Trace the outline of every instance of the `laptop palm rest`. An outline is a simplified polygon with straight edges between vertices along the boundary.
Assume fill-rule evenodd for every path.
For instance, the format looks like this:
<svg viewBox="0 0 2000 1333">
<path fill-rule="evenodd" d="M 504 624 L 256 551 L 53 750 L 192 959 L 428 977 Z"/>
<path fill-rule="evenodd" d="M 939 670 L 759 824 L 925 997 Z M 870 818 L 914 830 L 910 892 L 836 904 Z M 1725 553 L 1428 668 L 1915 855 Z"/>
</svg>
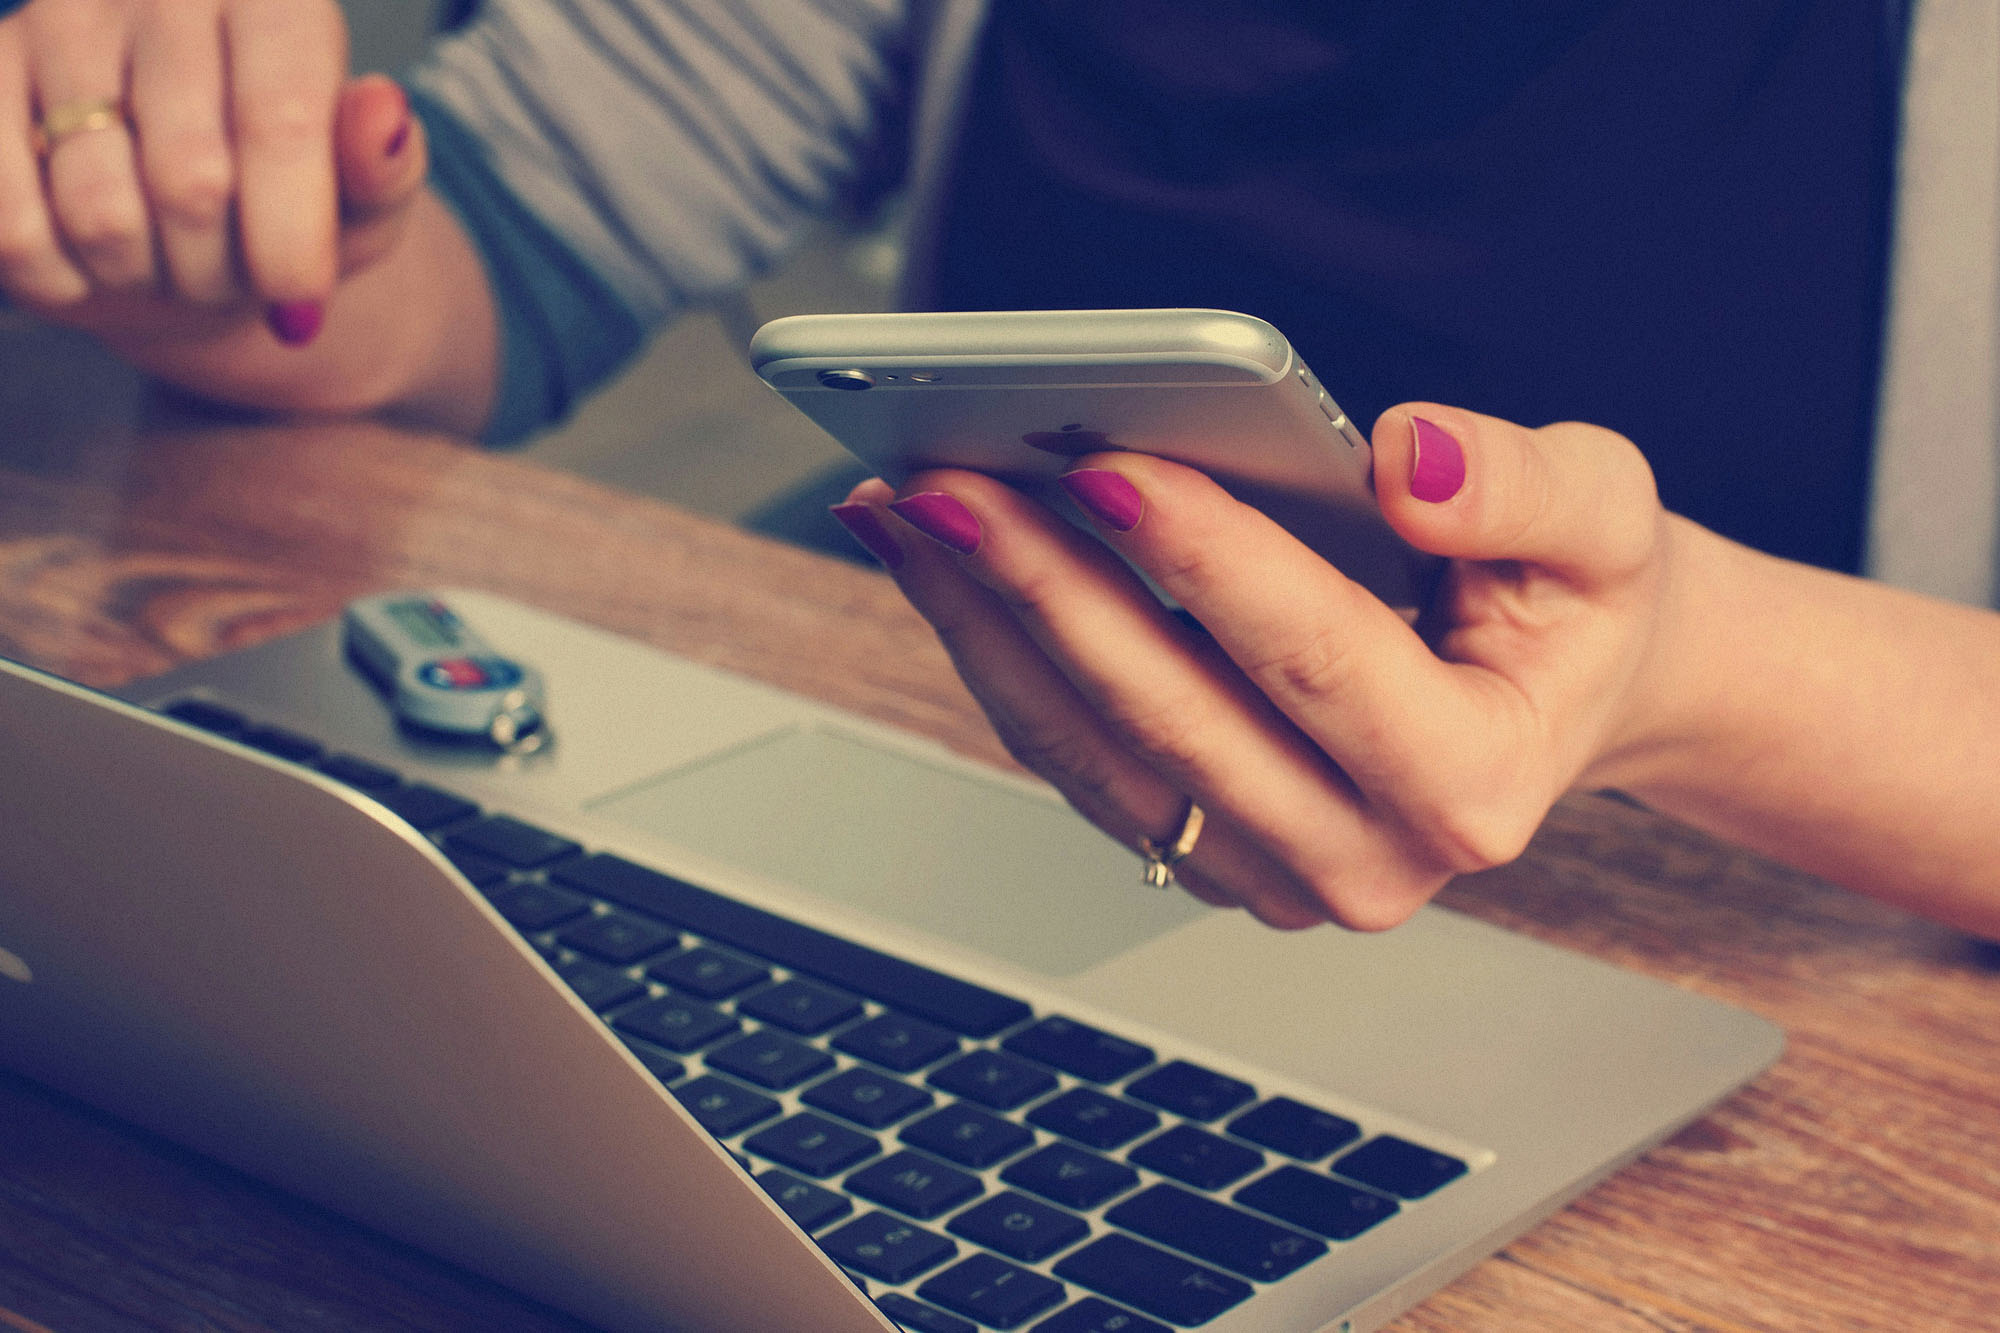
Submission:
<svg viewBox="0 0 2000 1333">
<path fill-rule="evenodd" d="M 762 736 L 739 748 L 592 801 L 591 812 L 757 876 L 809 888 L 813 894 L 1052 977 L 1073 976 L 1209 913 L 1185 894 L 1146 891 L 1140 886 L 1136 859 L 1063 807 L 1004 784 L 881 746 L 837 729 L 801 726 Z"/>
</svg>

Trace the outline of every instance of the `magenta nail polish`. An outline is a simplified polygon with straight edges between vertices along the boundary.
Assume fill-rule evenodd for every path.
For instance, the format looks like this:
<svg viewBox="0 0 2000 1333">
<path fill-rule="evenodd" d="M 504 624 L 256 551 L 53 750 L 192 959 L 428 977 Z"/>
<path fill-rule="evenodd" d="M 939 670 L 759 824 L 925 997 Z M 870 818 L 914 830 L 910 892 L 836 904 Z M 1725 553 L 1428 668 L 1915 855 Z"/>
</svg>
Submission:
<svg viewBox="0 0 2000 1333">
<path fill-rule="evenodd" d="M 942 492 L 922 492 L 891 503 L 888 508 L 927 536 L 961 555 L 970 555 L 978 549 L 982 536 L 980 524 L 970 510 L 954 497 Z"/>
<path fill-rule="evenodd" d="M 267 325 L 279 340 L 289 346 L 302 346 L 312 341 L 320 331 L 324 316 L 324 306 L 319 301 L 276 302 L 266 310 Z"/>
<path fill-rule="evenodd" d="M 872 506 L 862 503 L 845 503 L 830 507 L 829 511 L 865 550 L 891 571 L 900 568 L 904 558 L 903 551 Z"/>
<path fill-rule="evenodd" d="M 1413 418 L 1415 452 L 1410 483 L 1410 493 L 1417 499 L 1432 503 L 1441 503 L 1450 499 L 1462 488 L 1465 478 L 1464 454 L 1458 441 L 1440 426 L 1421 418 Z"/>
<path fill-rule="evenodd" d="M 1080 469 L 1062 475 L 1059 479 L 1063 487 L 1084 510 L 1101 522 L 1119 532 L 1129 532 L 1139 523 L 1144 511 L 1144 500 L 1137 488 L 1120 473 L 1106 469 Z"/>
</svg>

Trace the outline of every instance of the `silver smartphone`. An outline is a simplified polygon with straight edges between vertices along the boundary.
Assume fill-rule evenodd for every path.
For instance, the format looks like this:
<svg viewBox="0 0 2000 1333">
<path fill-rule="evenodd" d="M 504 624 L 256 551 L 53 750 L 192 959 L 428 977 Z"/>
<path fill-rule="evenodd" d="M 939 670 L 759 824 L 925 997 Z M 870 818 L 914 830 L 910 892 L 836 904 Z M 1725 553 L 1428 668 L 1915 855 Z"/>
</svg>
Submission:
<svg viewBox="0 0 2000 1333">
<path fill-rule="evenodd" d="M 763 325 L 750 344 L 750 360 L 762 380 L 892 484 L 928 467 L 949 466 L 991 473 L 1068 510 L 1055 478 L 1081 454 L 1124 448 L 1193 465 L 1275 519 L 1338 567 L 1395 606 L 1415 605 L 1422 564 L 1382 521 L 1372 494 L 1370 445 L 1275 326 L 1253 316 L 1207 308 L 801 315 Z"/>
</svg>

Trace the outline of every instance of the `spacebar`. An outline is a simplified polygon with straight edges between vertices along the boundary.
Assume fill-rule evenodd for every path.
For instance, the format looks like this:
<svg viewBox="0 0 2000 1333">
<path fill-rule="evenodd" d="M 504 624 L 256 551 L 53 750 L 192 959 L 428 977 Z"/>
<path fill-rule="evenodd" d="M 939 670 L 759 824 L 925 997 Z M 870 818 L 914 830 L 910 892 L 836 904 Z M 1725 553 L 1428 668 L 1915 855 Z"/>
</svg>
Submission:
<svg viewBox="0 0 2000 1333">
<path fill-rule="evenodd" d="M 717 942 L 733 946 L 972 1037 L 988 1037 L 1032 1016 L 1024 1002 L 797 923 L 609 854 L 598 853 L 551 868 L 549 878 L 665 920 Z"/>
</svg>

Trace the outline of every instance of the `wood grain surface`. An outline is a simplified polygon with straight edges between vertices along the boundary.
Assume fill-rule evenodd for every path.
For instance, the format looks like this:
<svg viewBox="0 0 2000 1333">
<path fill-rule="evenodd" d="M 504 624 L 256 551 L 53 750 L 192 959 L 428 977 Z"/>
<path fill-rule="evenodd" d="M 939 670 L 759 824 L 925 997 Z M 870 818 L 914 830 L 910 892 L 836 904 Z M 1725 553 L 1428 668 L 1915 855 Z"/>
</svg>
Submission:
<svg viewBox="0 0 2000 1333">
<path fill-rule="evenodd" d="M 1758 860 L 1610 797 L 1578 797 L 1560 806 L 1520 863 L 1452 885 L 1444 900 L 1459 910 L 1754 1009 L 1788 1030 L 1788 1054 L 1751 1088 L 1397 1321 L 1398 1332 L 2000 1330 L 2000 974 L 1992 952 L 1955 934 Z M 927 733 L 985 761 L 1006 762 L 926 630 L 882 576 L 458 443 L 365 424 L 275 425 L 205 418 L 137 395 L 49 405 L 0 367 L 0 653 L 104 687 L 317 622 L 360 593 L 415 583 L 485 588 Z M 552 1330 L 578 1327 L 565 1317 L 18 1078 L 0 1076 L 0 1330 Z"/>
</svg>

